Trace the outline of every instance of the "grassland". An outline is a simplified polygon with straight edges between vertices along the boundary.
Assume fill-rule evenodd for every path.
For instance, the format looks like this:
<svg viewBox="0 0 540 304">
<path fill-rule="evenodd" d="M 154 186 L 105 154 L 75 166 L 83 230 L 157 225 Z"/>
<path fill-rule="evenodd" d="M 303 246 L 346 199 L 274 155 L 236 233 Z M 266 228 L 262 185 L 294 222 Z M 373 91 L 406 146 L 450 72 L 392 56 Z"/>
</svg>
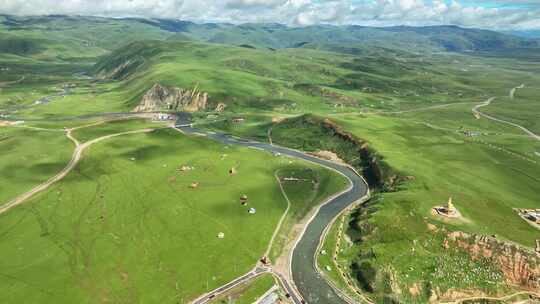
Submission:
<svg viewBox="0 0 540 304">
<path fill-rule="evenodd" d="M 537 114 L 540 109 L 540 103 L 537 98 L 540 94 L 540 89 L 536 87 L 536 83 L 532 83 L 532 87 L 527 87 L 517 90 L 513 99 L 508 96 L 499 99 L 493 102 L 490 106 L 483 109 L 483 111 L 496 117 L 521 125 L 535 133 L 540 134 L 540 123 L 537 118 Z"/>
<path fill-rule="evenodd" d="M 415 178 L 397 192 L 384 194 L 375 205 L 371 216 L 358 218 L 352 225 L 365 235 L 343 258 L 355 261 L 358 267 L 377 269 L 378 276 L 370 279 L 376 282 L 389 268 L 403 290 L 421 282 L 429 282 L 445 291 L 451 288 L 473 289 L 478 288 L 488 293 L 500 293 L 509 288 L 503 286 L 501 277 L 496 275 L 497 271 L 481 261 L 471 262 L 464 255 L 442 251 L 442 239 L 434 238 L 426 225 L 432 223 L 450 230 L 459 230 L 492 235 L 531 247 L 540 234 L 515 215 L 512 208 L 537 208 L 536 194 L 540 175 L 540 165 L 517 156 L 532 157 L 521 148 L 531 149 L 531 139 L 520 137 L 512 137 L 512 142 L 520 142 L 519 146 L 501 144 L 497 135 L 481 136 L 481 139 L 471 139 L 456 131 L 463 124 L 467 124 L 467 119 L 454 119 L 454 126 L 448 130 L 436 129 L 411 121 L 430 116 L 433 123 L 448 124 L 440 110 L 406 117 L 370 117 L 348 116 L 340 118 L 340 123 L 353 133 L 369 141 L 374 148 L 385 156 L 385 160 L 393 167 L 399 168 Z M 467 220 L 445 222 L 430 215 L 430 208 L 443 203 L 449 197 L 453 197 L 455 204 Z M 385 287 L 378 285 L 364 289 L 380 294 Z M 494 148 L 489 145 L 497 145 L 513 150 L 514 154 Z M 437 273 L 438 278 L 430 277 L 431 273 Z M 472 118 L 468 123 L 478 123 Z M 406 292 L 405 299 L 412 295 Z M 491 286 L 484 282 L 494 282 Z M 416 301 L 411 297 L 406 301 Z M 463 271 L 470 268 L 475 271 Z M 446 268 L 440 271 L 441 265 Z M 451 115 L 452 109 L 446 115 Z"/>
<path fill-rule="evenodd" d="M 344 270 L 351 266 L 351 274 L 359 279 L 358 287 L 370 291 L 378 301 L 395 291 L 385 289 L 384 277 L 390 275 L 404 294 L 399 298 L 406 302 L 425 301 L 430 295 L 429 290 L 440 288 L 443 292 L 449 289 L 480 290 L 489 294 L 509 293 L 513 287 L 505 285 L 499 270 L 486 261 L 473 261 L 461 252 L 447 252 L 442 248 L 443 236 L 434 237 L 427 224 L 435 224 L 449 230 L 458 230 L 489 235 L 531 247 L 540 234 L 517 216 L 511 208 L 538 208 L 536 197 L 540 175 L 540 166 L 536 155 L 539 145 L 516 128 L 484 119 L 475 119 L 470 110 L 475 103 L 457 103 L 447 107 L 392 114 L 331 114 L 332 119 L 346 130 L 368 142 L 371 148 L 381 154 L 390 166 L 409 176 L 410 180 L 396 192 L 382 194 L 368 216 L 351 221 L 352 228 L 349 237 L 354 240 L 338 257 Z M 280 129 L 279 124 L 273 128 L 272 137 L 275 142 L 309 150 L 322 146 L 333 148 L 337 153 L 344 147 L 337 141 L 323 139 L 325 135 L 299 126 Z M 270 125 L 268 117 L 257 118 L 246 115 L 248 124 L 240 127 L 229 127 L 221 122 L 228 132 L 263 138 Z M 464 221 L 443 221 L 430 215 L 431 208 L 444 202 L 452 196 L 455 204 L 465 217 Z M 363 279 L 359 268 L 371 272 L 370 287 L 362 286 Z M 330 256 L 319 256 L 322 271 L 328 265 Z M 469 137 L 464 134 L 467 130 L 480 132 L 479 136 Z M 329 253 L 333 240 L 333 227 L 326 248 Z M 326 274 L 334 280 L 339 280 L 336 272 L 331 271 Z M 414 297 L 408 289 L 418 285 L 418 292 L 413 291 Z M 360 242 L 357 229 L 365 235 Z"/>
<path fill-rule="evenodd" d="M 491 294 L 509 291 L 491 265 L 483 261 L 472 261 L 462 254 L 441 249 L 441 236 L 434 236 L 427 225 L 489 235 L 530 247 L 540 234 L 513 213 L 512 208 L 538 208 L 538 186 L 540 182 L 540 144 L 513 127 L 483 119 L 475 119 L 470 108 L 491 97 L 498 98 L 482 111 L 525 126 L 538 133 L 539 66 L 537 60 L 511 53 L 497 54 L 415 53 L 402 50 L 338 45 L 312 45 L 305 48 L 270 49 L 259 46 L 271 42 L 235 31 L 217 37 L 212 30 L 173 36 L 161 28 L 189 26 L 179 23 L 152 25 L 140 21 L 91 20 L 55 19 L 23 21 L 1 17 L 0 33 L 14 27 L 18 28 L 0 41 L 0 114 L 27 120 L 26 125 L 59 129 L 55 132 L 9 128 L 0 129 L 1 162 L 0 201 L 4 201 L 57 172 L 66 163 L 72 148 L 61 129 L 96 122 L 100 117 L 69 118 L 97 113 L 130 111 L 154 83 L 190 89 L 196 86 L 210 95 L 208 110 L 197 114 L 197 121 L 207 121 L 209 113 L 223 120 L 208 128 L 266 141 L 270 126 L 275 143 L 312 151 L 321 147 L 341 153 L 348 162 L 358 156 L 356 147 L 344 145 L 330 134 L 298 125 L 272 124 L 272 119 L 311 113 L 334 120 L 344 130 L 365 141 L 392 168 L 409 179 L 392 192 L 378 195 L 366 209 L 352 215 L 347 236 L 351 240 L 338 259 L 358 280 L 358 285 L 378 300 L 385 301 L 400 288 L 403 302 L 426 301 L 432 289 L 479 289 Z M 264 251 L 286 204 L 275 177 L 297 175 L 306 181 L 282 184 L 292 204 L 270 256 L 279 256 L 291 228 L 314 205 L 343 187 L 341 178 L 314 166 L 254 152 L 182 136 L 168 129 L 145 135 L 132 135 L 98 144 L 86 152 L 84 161 L 64 180 L 23 206 L 1 216 L 2 240 L 0 250 L 11 259 L 0 262 L 1 284 L 7 302 L 105 302 L 184 302 L 247 271 Z M 74 135 L 84 141 L 103 135 L 155 125 L 137 119 L 79 129 Z M 464 217 L 463 221 L 443 221 L 430 215 L 430 208 L 451 198 Z M 202 40 L 235 44 L 248 40 L 256 42 L 257 49 L 198 42 Z M 249 196 L 249 205 L 257 208 L 257 214 L 250 216 L 237 200 L 243 193 Z M 219 101 L 228 104 L 225 113 L 212 112 Z M 509 90 L 523 83 L 527 86 L 510 99 Z M 65 96 L 58 95 L 65 83 L 74 84 Z M 247 119 L 242 125 L 230 123 L 237 115 Z M 194 171 L 178 172 L 180 165 L 195 166 Z M 35 104 L 37 99 L 54 95 L 49 103 Z M 330 253 L 336 227 L 325 246 Z M 329 264 L 329 256 L 320 256 L 323 268 Z M 422 291 L 413 298 L 410 288 L 416 286 Z M 227 175 L 232 166 L 239 170 L 236 176 Z M 464 136 L 467 131 L 479 132 L 479 136 Z M 197 189 L 188 188 L 192 182 L 201 182 Z M 225 239 L 217 239 L 218 232 L 225 232 Z M 294 30 L 287 39 L 297 39 Z M 326 273 L 336 280 L 335 271 Z M 132 42 L 149 38 L 157 40 Z"/>
<path fill-rule="evenodd" d="M 260 96 L 257 106 L 240 97 L 233 98 L 230 117 L 235 115 L 247 118 L 245 125 L 235 125 L 226 120 L 211 127 L 242 136 L 266 140 L 272 117 L 286 117 L 308 111 L 324 116 L 329 116 L 347 131 L 368 142 L 370 147 L 379 153 L 390 166 L 409 176 L 411 180 L 395 192 L 385 194 L 369 223 L 378 228 L 369 241 L 354 245 L 352 251 L 342 259 L 362 265 L 363 256 L 371 247 L 379 259 L 371 265 L 382 274 L 391 273 L 405 290 L 420 282 L 431 281 L 444 291 L 452 286 L 465 289 L 480 289 L 488 293 L 505 292 L 509 287 L 501 285 L 501 277 L 491 278 L 488 273 L 498 273 L 483 262 L 473 262 L 458 253 L 446 255 L 440 248 L 440 240 L 433 238 L 427 228 L 427 222 L 455 230 L 492 235 L 530 247 L 540 235 L 513 213 L 512 208 L 537 208 L 536 194 L 540 177 L 537 152 L 539 145 L 528 138 L 518 129 L 484 119 L 475 119 L 470 110 L 474 105 L 496 95 L 502 102 L 511 89 L 523 82 L 535 84 L 539 81 L 534 72 L 538 66 L 514 59 L 484 58 L 451 55 L 433 58 L 421 68 L 380 68 L 369 71 L 362 66 L 344 66 L 335 62 L 351 63 L 353 59 L 343 55 L 325 67 L 328 72 L 305 69 L 316 76 L 308 80 L 303 76 L 280 71 L 277 65 L 266 67 L 266 72 L 260 66 L 270 61 L 268 57 L 288 53 L 292 61 L 298 50 L 289 50 L 271 54 L 263 61 L 256 58 L 258 51 L 240 50 L 260 65 L 243 65 L 252 75 L 245 74 L 237 81 L 244 84 L 248 78 L 253 81 L 248 90 L 231 90 L 252 96 Z M 317 148 L 323 135 L 297 126 L 280 131 L 279 126 L 272 131 L 274 142 L 308 150 Z M 309 82 L 311 86 L 285 86 L 282 92 L 295 107 L 274 105 L 268 108 L 269 83 L 264 79 L 259 78 L 262 72 L 269 76 L 272 71 L 283 78 L 276 81 L 278 88 L 283 80 L 295 83 Z M 462 222 L 444 222 L 430 216 L 430 208 L 445 201 L 452 196 L 455 203 L 466 219 Z M 534 108 L 531 101 L 520 107 L 507 107 L 502 117 L 520 117 L 520 123 L 534 128 Z M 358 98 L 358 103 L 337 108 L 326 101 L 344 95 Z M 343 95 L 316 95 L 313 86 L 326 87 Z M 427 276 L 442 262 L 456 268 L 445 268 L 437 278 Z M 374 292 L 378 296 L 385 293 L 383 286 L 379 284 Z M 481 136 L 467 137 L 465 131 L 479 131 Z M 525 89 L 516 93 L 515 103 L 526 93 Z M 419 86 L 402 79 L 413 77 Z M 329 53 L 318 53 L 319 57 L 333 58 Z M 402 297 L 407 301 L 415 301 L 409 294 Z M 388 75 L 396 75 L 398 80 L 391 82 Z M 494 285 L 484 285 L 485 280 L 495 281 Z M 469 276 L 462 268 L 478 274 Z M 406 67 L 414 66 L 417 61 L 411 60 Z M 329 148 L 344 148 L 330 143 Z M 362 91 L 363 86 L 371 87 L 371 90 Z M 497 110 L 499 105 L 496 101 L 492 109 Z M 399 259 L 396 252 L 403 252 Z M 417 295 L 418 300 L 425 295 Z"/>
<path fill-rule="evenodd" d="M 462 227 L 486 234 L 496 234 L 511 240 L 530 246 L 539 235 L 518 218 L 512 217 L 512 208 L 518 207 L 529 208 L 536 206 L 535 191 L 540 173 L 540 165 L 507 154 L 503 151 L 496 150 L 456 132 L 433 129 L 426 126 L 412 123 L 405 119 L 378 117 L 358 118 L 360 117 L 343 117 L 340 122 L 355 134 L 362 135 L 379 151 L 384 154 L 388 163 L 415 177 L 415 181 L 410 182 L 407 186 L 407 191 L 401 191 L 387 196 L 399 196 L 402 201 L 411 201 L 419 212 L 419 216 L 426 215 L 432 206 L 452 196 L 462 212 L 471 222 Z M 490 136 L 483 136 L 482 141 L 491 142 Z M 441 116 L 436 111 L 432 118 L 439 120 Z M 436 166 L 440 161 L 444 161 L 444 166 Z M 520 140 L 528 141 L 527 137 Z M 408 197 L 409 192 L 413 197 Z"/>
<path fill-rule="evenodd" d="M 289 163 L 278 158 L 268 161 L 267 154 L 222 145 L 205 140 L 186 137 L 173 130 L 161 130 L 150 134 L 124 136 L 92 146 L 76 169 L 63 180 L 29 202 L 1 216 L 3 230 L 2 252 L 11 257 L 0 265 L 4 275 L 1 285 L 6 287 L 5 300 L 9 302 L 29 301 L 34 302 L 52 301 L 57 303 L 115 301 L 176 301 L 185 302 L 248 271 L 263 254 L 280 217 L 285 210 L 286 203 L 274 177 L 275 170 L 286 169 Z M 243 193 L 249 196 L 249 206 L 257 208 L 257 214 L 251 216 L 238 200 Z M 182 165 L 194 166 L 194 170 L 183 172 L 177 170 Z M 227 171 L 235 166 L 238 173 L 231 177 Z M 218 232 L 225 232 L 225 239 L 217 239 Z M 197 189 L 189 188 L 194 181 L 200 183 Z M 28 295 L 28 287 L 37 291 Z M 302 168 L 295 161 L 294 168 Z"/>
<path fill-rule="evenodd" d="M 5 203 L 14 197 L 27 191 L 36 185 L 45 181 L 65 166 L 70 158 L 74 146 L 72 142 L 67 138 L 62 130 L 54 131 L 47 131 L 16 127 L 0 127 L 0 173 L 0 203 Z"/>
<path fill-rule="evenodd" d="M 61 115 L 70 116 L 102 112 L 126 111 L 134 108 L 142 96 L 154 83 L 191 89 L 196 86 L 210 95 L 210 109 L 220 102 L 225 102 L 232 113 L 256 111 L 260 114 L 278 112 L 282 114 L 322 113 L 405 109 L 458 102 L 482 101 L 493 95 L 508 95 L 507 91 L 519 81 L 532 83 L 534 78 L 529 74 L 511 69 L 519 63 L 515 60 L 485 59 L 453 54 L 447 54 L 429 58 L 398 51 L 371 52 L 355 56 L 303 49 L 282 49 L 273 51 L 265 49 L 251 49 L 196 42 L 171 42 L 151 41 L 131 43 L 102 58 L 95 67 L 85 64 L 79 65 L 48 65 L 60 70 L 56 73 L 41 75 L 37 83 L 41 86 L 39 90 L 31 87 L 31 83 L 24 82 L 19 86 L 7 88 L 6 102 L 12 104 L 29 103 L 69 80 L 48 76 L 59 74 L 69 75 L 81 71 L 115 79 L 123 79 L 123 82 L 96 82 L 89 79 L 78 79 L 70 94 L 47 104 L 21 109 L 18 114 L 25 117 L 40 118 Z M 29 66 L 35 66 L 34 70 L 39 71 L 46 68 L 33 61 Z M 13 72 L 10 79 L 16 79 L 22 72 Z M 115 69 L 124 64 L 125 68 L 114 73 Z M 489 76 L 495 74 L 500 75 L 496 80 Z M 39 77 L 31 73 L 26 73 L 30 77 Z M 29 92 L 34 92 L 35 97 L 28 96 Z"/>
<path fill-rule="evenodd" d="M 444 292 L 449 289 L 480 290 L 489 294 L 509 293 L 513 287 L 505 285 L 499 270 L 486 261 L 473 261 L 461 252 L 447 252 L 442 247 L 444 235 L 433 236 L 427 224 L 433 224 L 451 231 L 456 230 L 491 235 L 532 248 L 540 233 L 514 214 L 513 208 L 537 208 L 536 195 L 540 178 L 540 166 L 533 153 L 539 145 L 516 128 L 499 124 L 484 119 L 476 120 L 470 111 L 472 104 L 456 104 L 448 107 L 408 113 L 372 115 L 360 114 L 333 114 L 331 118 L 346 130 L 368 142 L 370 147 L 382 155 L 387 164 L 408 176 L 409 181 L 399 187 L 397 192 L 385 193 L 372 201 L 377 203 L 368 209 L 369 216 L 360 216 L 351 220 L 349 232 L 345 238 L 351 239 L 352 243 L 344 242 L 345 246 L 338 258 L 344 270 L 350 267 L 352 276 L 359 278 L 358 287 L 371 292 L 377 301 L 394 292 L 385 288 L 384 277 L 389 275 L 403 293 L 399 298 L 407 302 L 426 300 L 430 296 L 429 289 L 438 288 Z M 327 134 L 301 126 L 280 128 L 279 124 L 272 129 L 274 142 L 310 150 L 321 146 L 341 152 L 344 146 L 336 139 L 326 139 Z M 430 211 L 433 206 L 443 204 L 450 196 L 464 217 L 463 221 L 443 221 L 431 215 Z M 325 248 L 329 255 L 319 257 L 319 265 L 326 274 L 343 286 L 336 271 L 326 271 L 335 239 L 336 227 L 332 227 Z M 263 137 L 269 126 L 268 119 L 253 120 L 260 123 L 257 131 L 256 123 L 243 127 L 226 129 L 230 132 Z M 363 279 L 359 268 L 372 273 L 368 287 L 362 285 Z M 463 133 L 467 130 L 479 131 L 481 135 L 470 138 Z M 414 286 L 419 286 L 414 296 L 408 290 Z"/>
</svg>

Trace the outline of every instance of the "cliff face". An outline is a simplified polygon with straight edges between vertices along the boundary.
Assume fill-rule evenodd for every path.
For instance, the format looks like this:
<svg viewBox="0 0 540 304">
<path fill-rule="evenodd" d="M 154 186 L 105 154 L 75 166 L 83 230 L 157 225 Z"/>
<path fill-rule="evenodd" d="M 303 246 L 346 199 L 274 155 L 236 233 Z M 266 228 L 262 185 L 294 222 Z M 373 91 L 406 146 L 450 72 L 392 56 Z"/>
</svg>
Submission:
<svg viewBox="0 0 540 304">
<path fill-rule="evenodd" d="M 169 88 L 162 86 L 159 84 L 155 84 L 150 90 L 146 92 L 138 106 L 133 110 L 136 112 L 150 112 L 164 110 L 179 111 L 194 112 L 206 109 L 208 100 L 208 93 L 198 91 L 196 87 L 194 90 L 186 90 L 179 88 Z"/>
<path fill-rule="evenodd" d="M 322 122 L 322 127 L 329 131 L 330 133 L 346 142 L 352 143 L 356 148 L 360 155 L 361 165 L 363 169 L 363 174 L 370 186 L 381 189 L 385 191 L 394 191 L 398 184 L 403 181 L 404 177 L 401 176 L 382 161 L 375 151 L 369 148 L 368 143 L 357 138 L 353 135 L 347 132 L 341 127 L 328 119 L 324 119 Z"/>
<path fill-rule="evenodd" d="M 361 172 L 371 188 L 375 188 L 384 191 L 396 191 L 399 185 L 408 178 L 389 166 L 384 160 L 375 150 L 370 148 L 367 142 L 344 130 L 341 126 L 330 120 L 315 115 L 305 114 L 300 116 L 286 119 L 275 119 L 273 123 L 271 136 L 273 141 L 282 145 L 310 152 L 324 150 L 333 152 L 341 159 Z M 302 132 L 302 136 L 295 136 L 297 131 Z"/>
<path fill-rule="evenodd" d="M 467 234 L 462 232 L 453 232 L 448 235 L 447 241 L 445 241 L 445 247 L 452 243 L 459 248 L 469 253 L 473 259 L 488 258 L 498 265 L 504 274 L 507 281 L 511 284 L 517 285 L 529 290 L 540 291 L 540 254 L 534 252 L 516 245 L 500 241 L 493 237 Z"/>
</svg>

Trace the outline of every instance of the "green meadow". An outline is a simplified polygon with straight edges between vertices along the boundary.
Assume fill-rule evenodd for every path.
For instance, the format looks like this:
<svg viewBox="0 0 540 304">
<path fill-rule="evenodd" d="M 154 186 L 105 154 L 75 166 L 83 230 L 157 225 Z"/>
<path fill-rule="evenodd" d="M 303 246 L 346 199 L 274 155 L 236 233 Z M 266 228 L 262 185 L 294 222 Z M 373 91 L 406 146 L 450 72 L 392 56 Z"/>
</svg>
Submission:
<svg viewBox="0 0 540 304">
<path fill-rule="evenodd" d="M 495 279 L 486 277 L 490 273 L 496 273 L 489 264 L 468 261 L 467 256 L 446 254 L 442 247 L 443 236 L 434 237 L 428 228 L 428 223 L 454 230 L 491 235 L 532 248 L 540 233 L 516 215 L 512 208 L 538 208 L 536 197 L 540 175 L 540 165 L 481 143 L 456 132 L 436 129 L 410 122 L 405 119 L 392 119 L 385 117 L 350 117 L 342 117 L 339 122 L 354 134 L 368 140 L 371 146 L 384 155 L 386 163 L 413 177 L 397 192 L 383 194 L 375 200 L 371 215 L 351 222 L 352 227 L 363 234 L 363 240 L 350 248 L 348 258 L 360 265 L 366 261 L 379 270 L 391 268 L 403 289 L 428 281 L 444 290 L 449 288 L 480 289 L 488 293 L 499 293 L 511 287 L 505 287 L 500 276 Z M 465 220 L 445 222 L 431 215 L 430 211 L 433 206 L 444 204 L 450 196 Z M 436 280 L 428 275 L 442 264 L 450 266 L 440 272 Z M 524 147 L 531 141 L 526 138 L 519 138 Z M 379 294 L 384 288 L 378 285 L 374 291 Z M 482 136 L 487 143 L 492 142 L 489 136 Z M 485 286 L 485 281 L 498 282 Z M 471 267 L 471 271 L 465 271 L 465 267 Z M 516 153 L 523 154 L 520 150 L 516 149 Z M 351 232 L 352 237 L 359 232 Z M 433 120 L 440 116 L 435 114 Z"/>
<path fill-rule="evenodd" d="M 145 134 L 127 135 L 93 145 L 86 151 L 80 164 L 65 178 L 27 203 L 0 216 L 2 224 L 2 252 L 11 257 L 0 264 L 6 276 L 1 279 L 7 302 L 21 302 L 90 303 L 96 301 L 131 302 L 186 302 L 203 293 L 219 286 L 248 271 L 265 252 L 270 239 L 287 204 L 279 188 L 274 175 L 277 170 L 289 170 L 289 161 L 252 150 L 226 146 L 201 138 L 187 137 L 175 130 L 167 129 Z M 245 194 L 249 197 L 248 206 L 241 206 L 240 197 Z M 294 161 L 293 168 L 302 170 L 302 164 Z M 248 208 L 256 208 L 257 214 L 248 214 Z M 230 176 L 229 169 L 235 167 L 238 173 Z M 179 171 L 182 166 L 190 166 L 193 170 Z M 32 288 L 36 293 L 28 294 L 27 289 Z M 220 232 L 224 233 L 224 239 L 217 238 Z M 192 188 L 192 183 L 198 183 L 197 188 Z M 326 193 L 334 193 L 329 188 Z"/>
<path fill-rule="evenodd" d="M 86 150 L 80 163 L 67 177 L 22 205 L 0 215 L 1 289 L 6 303 L 184 303 L 250 270 L 265 252 L 287 204 L 276 178 L 280 178 L 291 207 L 269 253 L 272 260 L 278 258 L 293 235 L 292 229 L 315 206 L 346 186 L 342 177 L 321 167 L 248 149 L 227 146 L 199 137 L 188 137 L 162 124 L 138 118 L 103 123 L 102 113 L 131 111 L 154 84 L 198 90 L 209 93 L 208 107 L 193 117 L 205 128 L 310 151 L 324 148 L 358 163 L 358 148 L 296 119 L 327 118 L 363 142 L 392 170 L 408 178 L 390 192 L 372 188 L 374 199 L 346 216 L 344 244 L 337 260 L 365 293 L 377 301 L 426 302 L 432 289 L 478 290 L 492 295 L 508 293 L 516 287 L 506 285 L 494 265 L 482 260 L 473 261 L 461 252 L 442 250 L 443 235 L 431 232 L 428 223 L 447 230 L 489 235 L 532 248 L 540 233 L 518 217 L 511 208 L 539 208 L 540 144 L 515 127 L 473 116 L 472 107 L 494 96 L 495 100 L 481 111 L 540 133 L 538 110 L 540 64 L 534 49 L 511 50 L 517 40 L 499 36 L 506 50 L 489 50 L 489 37 L 476 30 L 454 42 L 455 28 L 432 28 L 432 34 L 414 32 L 411 28 L 388 33 L 385 29 L 327 28 L 286 29 L 276 25 L 201 25 L 173 21 L 129 19 L 0 16 L 0 119 L 25 120 L 23 126 L 51 129 L 47 130 L 0 126 L 0 202 L 5 202 L 53 176 L 68 163 L 74 148 L 62 129 L 84 126 L 72 134 L 82 142 L 117 133 L 150 128 L 160 129 L 150 133 L 125 135 L 101 141 Z M 240 304 L 250 302 L 274 284 L 266 275 L 233 294 Z M 343 286 L 330 260 L 338 231 L 334 225 L 323 247 L 329 254 L 319 256 L 319 266 L 328 277 Z M 432 207 L 446 202 L 450 196 L 463 216 L 461 221 L 443 221 L 429 213 Z M 458 50 L 468 50 L 471 45 L 484 46 L 481 52 L 449 52 L 444 45 L 449 42 Z M 220 102 L 228 105 L 222 114 L 213 110 Z M 526 85 L 509 98 L 510 90 L 522 84 Z M 248 206 L 241 206 L 240 196 L 248 195 Z M 243 124 L 232 123 L 234 117 L 246 118 Z M 248 214 L 248 208 L 256 208 L 256 214 Z"/>
<path fill-rule="evenodd" d="M 39 130 L 17 127 L 0 127 L 0 173 L 0 202 L 3 204 L 15 197 L 28 191 L 35 186 L 44 182 L 65 167 L 70 158 L 75 145 L 67 138 L 62 130 L 51 131 Z"/>
</svg>

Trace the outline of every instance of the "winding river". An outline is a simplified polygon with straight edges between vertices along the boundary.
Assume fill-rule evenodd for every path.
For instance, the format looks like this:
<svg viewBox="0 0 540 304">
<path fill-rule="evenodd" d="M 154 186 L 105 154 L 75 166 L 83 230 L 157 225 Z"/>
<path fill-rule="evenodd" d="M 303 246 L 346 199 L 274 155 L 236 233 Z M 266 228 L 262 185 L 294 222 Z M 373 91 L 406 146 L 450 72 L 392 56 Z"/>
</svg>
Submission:
<svg viewBox="0 0 540 304">
<path fill-rule="evenodd" d="M 308 224 L 293 251 L 291 265 L 291 272 L 294 283 L 304 300 L 308 303 L 333 304 L 348 303 L 342 296 L 340 292 L 334 289 L 319 273 L 315 266 L 318 248 L 326 228 L 333 220 L 337 216 L 350 205 L 367 196 L 369 191 L 365 181 L 351 169 L 346 166 L 314 157 L 299 151 L 259 142 L 240 139 L 226 134 L 206 132 L 195 128 L 190 124 L 190 115 L 181 112 L 176 123 L 177 128 L 188 134 L 203 134 L 209 138 L 225 144 L 236 145 L 264 150 L 273 153 L 277 153 L 315 163 L 338 172 L 348 178 L 350 182 L 350 186 L 348 190 L 333 198 L 321 207 Z M 294 303 L 300 303 L 300 300 L 293 298 Z"/>
</svg>

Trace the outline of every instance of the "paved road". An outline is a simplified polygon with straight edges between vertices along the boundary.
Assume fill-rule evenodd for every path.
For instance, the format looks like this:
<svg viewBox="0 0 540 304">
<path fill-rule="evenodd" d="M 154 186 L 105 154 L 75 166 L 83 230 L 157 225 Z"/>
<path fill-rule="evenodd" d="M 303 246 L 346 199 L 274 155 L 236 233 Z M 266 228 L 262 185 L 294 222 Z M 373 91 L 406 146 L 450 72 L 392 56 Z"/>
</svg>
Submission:
<svg viewBox="0 0 540 304">
<path fill-rule="evenodd" d="M 191 302 L 193 304 L 205 304 L 210 302 L 217 297 L 228 292 L 238 286 L 245 284 L 259 276 L 265 273 L 271 274 L 278 280 L 280 285 L 290 297 L 291 301 L 296 304 L 303 304 L 302 300 L 296 293 L 296 291 L 288 281 L 281 275 L 272 271 L 272 269 L 268 267 L 263 267 L 257 266 L 253 270 L 214 290 L 203 295 Z"/>
<path fill-rule="evenodd" d="M 321 207 L 308 224 L 293 251 L 291 265 L 291 271 L 294 283 L 292 284 L 282 277 L 283 284 L 291 296 L 294 303 L 302 303 L 302 299 L 298 296 L 295 289 L 299 291 L 302 298 L 308 303 L 332 304 L 347 303 L 339 292 L 329 285 L 325 279 L 321 277 L 315 266 L 315 257 L 325 229 L 334 218 L 350 205 L 368 195 L 369 190 L 364 180 L 349 167 L 314 157 L 299 151 L 260 142 L 245 140 L 221 133 L 208 133 L 194 128 L 190 123 L 189 114 L 182 113 L 178 115 L 177 128 L 188 134 L 204 134 L 209 138 L 227 144 L 249 147 L 309 161 L 336 171 L 348 178 L 351 184 L 348 190 L 335 197 Z M 193 302 L 198 304 L 205 302 Z"/>
<path fill-rule="evenodd" d="M 237 286 L 244 284 L 258 276 L 265 273 L 269 273 L 271 271 L 267 268 L 257 267 L 256 268 L 244 275 L 216 289 L 198 298 L 191 303 L 196 304 L 203 304 L 209 302 L 219 295 L 220 295 L 229 291 Z"/>
</svg>

